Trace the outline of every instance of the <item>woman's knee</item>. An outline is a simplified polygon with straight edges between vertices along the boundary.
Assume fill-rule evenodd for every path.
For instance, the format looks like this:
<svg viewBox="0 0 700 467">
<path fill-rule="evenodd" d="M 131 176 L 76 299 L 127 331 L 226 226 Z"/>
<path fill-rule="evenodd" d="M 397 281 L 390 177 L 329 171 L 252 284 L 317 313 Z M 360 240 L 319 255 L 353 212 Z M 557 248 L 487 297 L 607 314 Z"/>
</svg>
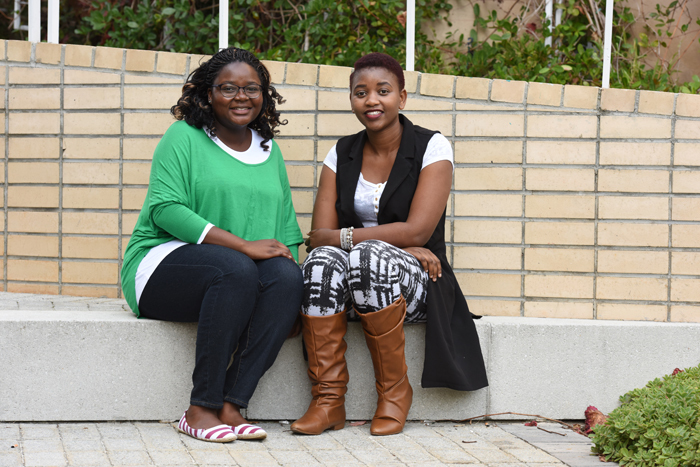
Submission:
<svg viewBox="0 0 700 467">
<path fill-rule="evenodd" d="M 392 253 L 390 245 L 379 240 L 367 240 L 356 245 L 350 252 L 347 263 L 347 272 L 348 277 L 354 277 L 371 276 L 384 273 L 389 270 L 390 266 Z"/>
<path fill-rule="evenodd" d="M 314 277 L 318 278 L 323 277 L 331 277 L 345 271 L 347 260 L 345 254 L 339 249 L 332 247 L 323 246 L 315 249 L 311 252 L 302 265 L 302 269 L 303 279 L 305 283 L 312 281 Z"/>
</svg>

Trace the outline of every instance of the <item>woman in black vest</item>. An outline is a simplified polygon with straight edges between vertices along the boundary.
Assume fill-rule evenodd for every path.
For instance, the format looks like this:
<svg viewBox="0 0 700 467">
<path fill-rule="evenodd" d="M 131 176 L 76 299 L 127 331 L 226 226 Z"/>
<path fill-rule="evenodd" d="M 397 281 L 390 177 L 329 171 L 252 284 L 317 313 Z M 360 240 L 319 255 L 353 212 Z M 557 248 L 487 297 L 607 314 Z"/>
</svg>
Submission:
<svg viewBox="0 0 700 467">
<path fill-rule="evenodd" d="M 352 111 L 366 129 L 360 133 L 340 139 L 325 158 L 313 214 L 312 229 L 306 242 L 310 254 L 303 266 L 305 289 L 301 315 L 304 340 L 308 356 L 313 399 L 305 415 L 290 426 L 295 433 L 318 434 L 327 429 L 342 429 L 345 421 L 344 396 L 347 390 L 348 374 L 345 360 L 347 315 L 359 315 L 374 366 L 378 401 L 371 427 L 373 435 L 387 435 L 402 432 L 411 404 L 413 391 L 407 377 L 404 348 L 403 322 L 427 322 L 425 364 L 421 381 L 422 387 L 447 387 L 458 390 L 475 390 L 487 386 L 484 364 L 472 316 L 447 260 L 444 239 L 445 210 L 452 182 L 453 158 L 450 142 L 439 133 L 416 126 L 398 112 L 404 108 L 407 99 L 402 68 L 397 61 L 385 54 L 372 53 L 358 60 L 350 77 L 350 99 Z"/>
</svg>

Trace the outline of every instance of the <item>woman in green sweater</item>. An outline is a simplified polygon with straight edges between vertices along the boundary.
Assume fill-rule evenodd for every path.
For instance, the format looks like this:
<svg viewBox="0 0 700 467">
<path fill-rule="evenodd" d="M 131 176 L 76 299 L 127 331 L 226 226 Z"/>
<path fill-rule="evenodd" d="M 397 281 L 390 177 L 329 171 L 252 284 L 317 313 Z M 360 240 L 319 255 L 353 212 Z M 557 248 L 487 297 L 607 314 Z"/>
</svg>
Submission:
<svg viewBox="0 0 700 467">
<path fill-rule="evenodd" d="M 296 261 L 302 237 L 292 203 L 288 179 L 281 152 L 273 137 L 281 122 L 275 105 L 284 102 L 270 82 L 269 72 L 252 53 L 235 48 L 221 50 L 191 74 L 176 105 L 170 110 L 177 120 L 164 134 L 154 153 L 147 196 L 125 253 L 122 275 L 123 293 L 136 316 L 169 321 L 198 323 L 195 365 L 190 405 L 180 421 L 177 430 L 205 441 L 226 442 L 237 439 L 261 439 L 267 435 L 261 428 L 249 424 L 241 415 L 264 372 L 271 366 L 295 320 L 303 293 L 302 275 Z"/>
</svg>

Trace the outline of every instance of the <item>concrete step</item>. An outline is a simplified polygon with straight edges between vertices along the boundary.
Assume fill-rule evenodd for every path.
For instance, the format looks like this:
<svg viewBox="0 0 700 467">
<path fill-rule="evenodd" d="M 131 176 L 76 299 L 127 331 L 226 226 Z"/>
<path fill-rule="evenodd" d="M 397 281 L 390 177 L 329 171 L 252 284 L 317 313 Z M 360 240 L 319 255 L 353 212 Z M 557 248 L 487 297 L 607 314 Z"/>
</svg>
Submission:
<svg viewBox="0 0 700 467">
<path fill-rule="evenodd" d="M 197 325 L 137 319 L 114 302 L 102 310 L 69 310 L 54 306 L 31 310 L 26 305 L 0 311 L 0 421 L 140 420 L 175 420 L 188 405 Z M 581 419 L 587 405 L 595 405 L 605 413 L 617 407 L 619 395 L 676 369 L 697 365 L 700 361 L 700 324 L 486 317 L 476 322 L 490 381 L 489 388 L 469 393 L 440 389 L 421 389 L 419 383 L 423 362 L 424 324 L 406 325 L 407 361 L 415 398 L 408 419 L 454 420 L 486 414 L 513 412 L 563 419 Z M 262 379 L 247 414 L 253 420 L 294 420 L 303 414 L 310 399 L 310 387 L 301 350 L 301 338 L 288 339 L 272 369 Z M 350 381 L 347 397 L 347 416 L 351 420 L 372 418 L 376 402 L 372 365 L 359 323 L 350 323 L 347 338 Z M 519 414 L 494 417 L 519 419 Z"/>
</svg>

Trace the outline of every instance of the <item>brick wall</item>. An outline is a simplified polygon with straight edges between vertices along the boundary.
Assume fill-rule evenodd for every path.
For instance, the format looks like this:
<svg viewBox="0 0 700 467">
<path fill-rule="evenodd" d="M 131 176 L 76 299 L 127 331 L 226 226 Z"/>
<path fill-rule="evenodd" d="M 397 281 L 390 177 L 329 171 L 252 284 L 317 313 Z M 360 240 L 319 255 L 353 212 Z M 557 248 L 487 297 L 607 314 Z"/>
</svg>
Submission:
<svg viewBox="0 0 700 467">
<path fill-rule="evenodd" d="M 418 124 L 440 131 L 454 143 L 456 166 L 453 191 L 448 204 L 447 240 L 450 258 L 473 312 L 489 315 L 670 321 L 700 321 L 700 96 L 455 77 L 407 72 L 408 104 L 404 113 Z M 168 109 L 175 103 L 187 75 L 203 56 L 145 51 L 0 41 L 0 85 L 2 89 L 2 164 L 4 225 L 2 285 L 6 291 L 118 297 L 120 261 L 146 192 L 152 151 L 172 119 Z M 349 110 L 347 85 L 350 68 L 290 63 L 267 62 L 275 84 L 287 101 L 281 108 L 288 122 L 277 139 L 284 152 L 301 229 L 308 232 L 314 193 L 323 158 L 338 137 L 362 129 Z"/>
</svg>

